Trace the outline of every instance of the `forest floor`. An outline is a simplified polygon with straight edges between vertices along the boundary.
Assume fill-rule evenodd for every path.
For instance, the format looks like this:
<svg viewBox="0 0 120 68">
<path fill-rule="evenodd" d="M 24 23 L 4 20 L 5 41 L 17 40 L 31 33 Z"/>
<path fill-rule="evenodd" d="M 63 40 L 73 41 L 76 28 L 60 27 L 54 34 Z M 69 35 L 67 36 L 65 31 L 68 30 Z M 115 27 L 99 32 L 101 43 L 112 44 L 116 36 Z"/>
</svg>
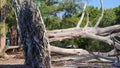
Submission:
<svg viewBox="0 0 120 68">
<path fill-rule="evenodd" d="M 81 62 L 77 61 L 79 62 L 75 62 L 72 60 L 66 61 L 62 61 L 65 59 L 61 60 L 59 60 L 61 57 L 63 57 L 63 56 L 55 54 L 53 55 L 52 56 L 52 68 L 119 68 L 117 67 L 112 66 L 112 63 L 108 62 L 90 62 L 86 60 L 86 61 Z M 31 68 L 29 67 L 24 65 L 24 58 L 22 52 L 16 52 L 18 53 L 13 53 L 9 54 L 9 59 L 6 59 L 0 58 L 0 68 Z M 58 60 L 60 61 L 55 61 L 55 60 L 59 59 Z"/>
</svg>

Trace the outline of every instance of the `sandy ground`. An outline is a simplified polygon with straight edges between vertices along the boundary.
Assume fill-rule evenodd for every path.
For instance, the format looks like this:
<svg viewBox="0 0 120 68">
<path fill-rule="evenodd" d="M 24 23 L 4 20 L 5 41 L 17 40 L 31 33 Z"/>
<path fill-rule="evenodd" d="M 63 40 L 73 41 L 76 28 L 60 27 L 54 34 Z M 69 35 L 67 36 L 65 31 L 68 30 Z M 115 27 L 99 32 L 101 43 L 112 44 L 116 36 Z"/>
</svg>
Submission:
<svg viewBox="0 0 120 68">
<path fill-rule="evenodd" d="M 29 67 L 24 65 L 24 59 L 22 58 L 12 57 L 16 55 L 10 55 L 9 59 L 6 59 L 0 58 L 0 68 L 31 68 Z"/>
<path fill-rule="evenodd" d="M 60 61 L 58 62 L 52 62 L 52 68 L 120 68 L 120 67 L 115 67 L 111 65 L 113 64 L 109 63 L 94 63 L 82 62 L 84 63 L 81 62 L 73 63 L 70 61 Z M 16 53 L 18 54 L 12 54 L 8 56 L 10 56 L 9 59 L 6 59 L 0 58 L 0 68 L 30 68 L 32 67 L 25 66 L 24 63 L 24 59 L 22 54 L 20 53 Z"/>
</svg>

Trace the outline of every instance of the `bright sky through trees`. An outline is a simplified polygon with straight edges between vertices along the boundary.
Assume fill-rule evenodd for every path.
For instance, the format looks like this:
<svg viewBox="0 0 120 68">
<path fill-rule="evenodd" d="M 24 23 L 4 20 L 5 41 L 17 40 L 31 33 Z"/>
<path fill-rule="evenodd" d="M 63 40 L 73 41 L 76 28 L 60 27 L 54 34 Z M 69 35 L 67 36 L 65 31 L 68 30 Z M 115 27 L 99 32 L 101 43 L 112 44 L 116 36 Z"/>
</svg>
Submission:
<svg viewBox="0 0 120 68">
<path fill-rule="evenodd" d="M 119 6 L 120 6 L 120 0 L 103 0 L 104 4 L 104 8 L 106 9 L 113 8 Z M 94 6 L 100 8 L 100 0 L 91 0 L 89 3 L 89 5 Z"/>
</svg>

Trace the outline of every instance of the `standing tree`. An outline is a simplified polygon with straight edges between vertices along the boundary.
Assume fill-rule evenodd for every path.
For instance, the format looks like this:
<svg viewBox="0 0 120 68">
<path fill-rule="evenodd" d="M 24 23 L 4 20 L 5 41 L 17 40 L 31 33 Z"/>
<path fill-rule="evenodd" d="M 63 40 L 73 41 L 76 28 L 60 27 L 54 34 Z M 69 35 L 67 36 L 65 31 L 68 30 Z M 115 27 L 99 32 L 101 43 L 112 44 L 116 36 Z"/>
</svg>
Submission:
<svg viewBox="0 0 120 68">
<path fill-rule="evenodd" d="M 0 0 L 0 53 L 2 53 L 5 46 L 6 40 L 6 31 L 5 27 L 6 15 L 6 0 Z"/>
<path fill-rule="evenodd" d="M 39 10 L 34 7 L 34 4 L 32 0 L 25 0 L 22 2 L 19 1 L 19 2 L 15 0 L 17 6 L 17 10 L 18 24 L 20 28 L 21 43 L 23 44 L 23 47 L 25 59 L 25 64 L 33 68 L 50 68 L 51 66 L 50 59 L 49 44 L 49 43 L 46 37 L 46 30 L 42 20 L 41 15 L 39 11 Z"/>
</svg>

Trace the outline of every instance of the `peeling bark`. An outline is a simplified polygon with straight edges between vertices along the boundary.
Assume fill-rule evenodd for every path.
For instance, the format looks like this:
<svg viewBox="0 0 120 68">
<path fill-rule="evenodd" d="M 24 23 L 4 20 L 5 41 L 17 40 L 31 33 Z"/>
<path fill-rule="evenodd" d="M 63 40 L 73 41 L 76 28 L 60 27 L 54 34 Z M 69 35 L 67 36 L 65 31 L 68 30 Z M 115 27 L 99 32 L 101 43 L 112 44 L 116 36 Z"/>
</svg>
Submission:
<svg viewBox="0 0 120 68">
<path fill-rule="evenodd" d="M 48 46 L 49 46 L 49 43 L 46 37 L 45 36 L 45 28 L 41 18 L 40 17 L 39 11 L 33 8 L 30 3 L 29 0 L 24 2 L 21 5 L 18 17 L 18 22 L 20 27 L 21 33 L 21 42 L 23 45 L 24 54 L 25 58 L 25 64 L 33 68 L 50 68 L 50 54 Z"/>
</svg>

